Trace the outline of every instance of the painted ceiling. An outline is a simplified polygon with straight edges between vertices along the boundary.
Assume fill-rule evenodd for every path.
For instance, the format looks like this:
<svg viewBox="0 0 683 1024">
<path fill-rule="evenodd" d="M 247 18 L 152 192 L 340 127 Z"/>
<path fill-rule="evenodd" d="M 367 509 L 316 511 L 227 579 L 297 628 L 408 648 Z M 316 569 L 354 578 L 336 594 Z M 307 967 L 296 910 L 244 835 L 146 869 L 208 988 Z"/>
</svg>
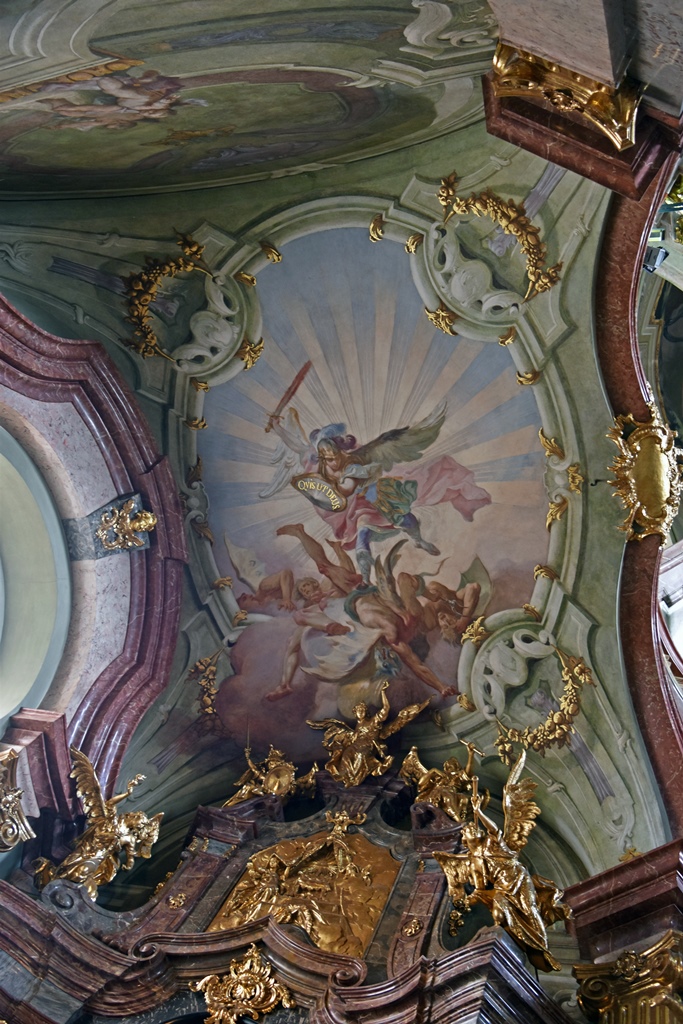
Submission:
<svg viewBox="0 0 683 1024">
<path fill-rule="evenodd" d="M 394 742 L 396 766 L 414 743 L 432 766 L 476 743 L 496 813 L 507 770 L 499 755 L 509 733 L 534 732 L 528 764 L 544 812 L 527 850 L 535 869 L 566 886 L 668 840 L 669 826 L 633 707 L 621 658 L 617 615 L 625 516 L 608 482 L 616 449 L 607 435 L 614 421 L 596 356 L 593 296 L 600 281 L 598 254 L 612 199 L 609 190 L 485 133 L 479 78 L 489 65 L 497 31 L 488 7 L 477 2 L 292 4 L 195 2 L 53 4 L 10 0 L 0 13 L 0 291 L 20 313 L 50 335 L 100 345 L 145 430 L 142 482 L 163 464 L 169 481 L 148 493 L 183 525 L 188 555 L 167 619 L 178 625 L 164 652 L 166 670 L 101 730 L 100 762 L 114 781 L 144 774 L 130 805 L 166 815 L 156 856 L 101 897 L 112 909 L 139 907 L 178 858 L 197 807 L 225 802 L 243 771 L 245 746 L 262 758 L 273 743 L 305 769 L 326 756 L 310 720 L 351 719 L 357 701 L 377 706 L 386 679 L 391 707 L 431 702 Z M 160 543 L 152 532 L 145 550 L 95 557 L 85 535 L 96 513 L 126 490 L 99 448 L 95 416 L 62 397 L 19 396 L 2 387 L 0 420 L 50 487 L 72 563 L 71 629 L 50 663 L 51 683 L 41 704 L 87 742 L 88 695 L 124 656 L 135 619 L 141 564 Z M 665 292 L 670 315 L 661 358 L 673 360 L 678 302 Z M 579 689 L 569 742 L 559 705 L 571 682 Z"/>
</svg>

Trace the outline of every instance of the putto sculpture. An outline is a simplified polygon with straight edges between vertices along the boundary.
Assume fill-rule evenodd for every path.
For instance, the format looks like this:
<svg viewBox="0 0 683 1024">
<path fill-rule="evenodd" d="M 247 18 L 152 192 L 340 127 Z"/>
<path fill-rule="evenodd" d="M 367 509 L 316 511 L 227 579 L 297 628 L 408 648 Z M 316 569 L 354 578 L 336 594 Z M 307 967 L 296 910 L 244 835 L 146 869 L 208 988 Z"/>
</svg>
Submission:
<svg viewBox="0 0 683 1024">
<path fill-rule="evenodd" d="M 269 752 L 264 761 L 255 763 L 251 758 L 251 747 L 246 747 L 244 752 L 248 768 L 234 784 L 239 789 L 221 806 L 230 807 L 256 796 L 274 795 L 285 801 L 295 795 L 313 797 L 315 793 L 315 783 L 318 767 L 315 763 L 309 772 L 297 779 L 295 765 L 287 760 L 284 753 L 271 745 Z"/>
<path fill-rule="evenodd" d="M 307 720 L 307 724 L 315 729 L 325 729 L 322 743 L 331 755 L 324 767 L 332 777 L 343 783 L 345 787 L 359 786 L 369 775 L 381 776 L 390 768 L 394 759 L 382 741 L 400 730 L 420 714 L 429 703 L 430 699 L 403 707 L 392 722 L 385 724 L 391 707 L 385 694 L 390 682 L 385 681 L 382 685 L 380 710 L 373 715 L 369 715 L 367 705 L 361 701 L 352 709 L 356 719 L 355 727 L 331 717 L 320 721 Z"/>
<path fill-rule="evenodd" d="M 474 820 L 463 827 L 461 838 L 466 850 L 460 853 L 434 852 L 434 856 L 447 877 L 449 894 L 454 905 L 451 921 L 455 931 L 473 904 L 480 903 L 488 908 L 496 925 L 501 925 L 527 954 L 532 965 L 543 971 L 560 970 L 561 966 L 549 951 L 546 926 L 570 916 L 570 908 L 561 902 L 563 893 L 551 880 L 530 872 L 519 860 L 519 853 L 524 847 L 540 810 L 532 798 L 537 784 L 529 778 L 521 779 L 527 753 L 523 751 L 512 768 L 503 792 L 504 826 L 501 830 L 482 810 L 484 799 L 478 791 L 478 778 L 473 776 L 473 790 L 470 799 Z"/>
<path fill-rule="evenodd" d="M 149 818 L 143 810 L 117 814 L 116 806 L 130 796 L 134 788 L 144 780 L 145 775 L 137 775 L 129 782 L 125 791 L 105 801 L 92 764 L 84 753 L 71 746 L 72 770 L 69 777 L 76 779 L 76 791 L 82 802 L 87 819 L 87 827 L 84 833 L 76 839 L 73 850 L 57 867 L 47 858 L 39 858 L 35 865 L 35 883 L 40 890 L 53 879 L 65 879 L 84 885 L 90 898 L 96 900 L 99 886 L 110 882 L 120 870 L 131 870 L 136 857 L 150 858 L 153 844 L 157 841 L 163 812 Z"/>
</svg>

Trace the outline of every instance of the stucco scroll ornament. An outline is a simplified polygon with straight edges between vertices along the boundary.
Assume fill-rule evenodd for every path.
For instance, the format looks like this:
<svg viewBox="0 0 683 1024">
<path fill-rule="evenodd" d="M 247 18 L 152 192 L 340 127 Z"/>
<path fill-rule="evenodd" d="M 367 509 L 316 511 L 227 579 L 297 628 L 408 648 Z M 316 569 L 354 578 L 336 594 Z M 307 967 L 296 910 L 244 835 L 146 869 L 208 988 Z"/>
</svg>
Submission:
<svg viewBox="0 0 683 1024">
<path fill-rule="evenodd" d="M 331 756 L 324 767 L 331 776 L 347 787 L 359 786 L 369 775 L 382 776 L 393 764 L 393 756 L 388 754 L 387 747 L 382 741 L 397 732 L 418 716 L 430 702 L 430 698 L 421 703 L 409 705 L 400 710 L 394 721 L 386 723 L 391 708 L 385 693 L 390 683 L 386 680 L 382 685 L 382 707 L 372 716 L 364 702 L 360 702 L 352 709 L 356 718 L 355 726 L 330 718 L 319 721 L 306 720 L 313 729 L 325 729 L 322 743 Z"/>
<path fill-rule="evenodd" d="M 110 882 L 120 870 L 131 870 L 136 857 L 150 858 L 152 847 L 157 840 L 163 812 L 149 818 L 144 811 L 117 813 L 116 806 L 128 798 L 146 776 L 138 775 L 130 780 L 125 791 L 104 801 L 100 785 L 91 762 L 83 752 L 71 746 L 72 768 L 70 775 L 76 782 L 76 791 L 82 802 L 87 819 L 86 831 L 75 841 L 73 850 L 58 867 L 45 858 L 39 858 L 35 865 L 35 883 L 40 890 L 49 882 L 56 879 L 65 879 L 85 886 L 90 899 L 96 899 L 99 886 Z"/>
<path fill-rule="evenodd" d="M 632 414 L 618 416 L 608 434 L 620 450 L 610 468 L 617 478 L 610 483 L 628 511 L 628 515 L 620 529 L 627 533 L 627 540 L 640 540 L 652 534 L 658 534 L 662 543 L 667 537 L 679 507 L 682 486 L 680 460 L 683 456 L 677 451 L 674 442 L 677 435 L 662 420 L 656 405 L 651 401 L 647 403 L 651 415 L 649 421 L 636 421 Z"/>
<path fill-rule="evenodd" d="M 529 778 L 521 778 L 525 763 L 526 752 L 522 752 L 512 768 L 503 791 L 504 825 L 501 829 L 483 813 L 483 797 L 478 790 L 478 779 L 474 776 L 470 800 L 474 819 L 462 829 L 463 852 L 455 854 L 435 851 L 433 855 L 446 875 L 449 893 L 454 906 L 450 924 L 456 932 L 462 923 L 464 914 L 476 903 L 481 903 L 489 910 L 496 925 L 502 926 L 526 953 L 534 966 L 543 971 L 561 970 L 561 965 L 549 952 L 546 926 L 570 916 L 570 908 L 562 902 L 562 892 L 552 880 L 529 872 L 519 858 L 541 810 L 533 799 L 537 784 Z"/>
<path fill-rule="evenodd" d="M 10 850 L 22 841 L 35 838 L 35 834 L 28 823 L 21 804 L 22 792 L 16 785 L 16 774 L 18 755 L 13 749 L 0 752 L 0 852 L 6 852 Z"/>
<path fill-rule="evenodd" d="M 683 989 L 683 937 L 680 932 L 669 930 L 647 949 L 623 951 L 616 960 L 594 964 L 578 964 L 573 967 L 573 974 L 579 982 L 578 1003 L 588 1020 L 608 1024 L 672 1024 L 683 1020 L 683 1005 L 680 1000 Z"/>
<path fill-rule="evenodd" d="M 291 992 L 274 978 L 270 963 L 263 958 L 253 943 L 244 956 L 231 961 L 228 975 L 209 975 L 197 982 L 190 982 L 191 991 L 203 992 L 209 1013 L 206 1024 L 237 1024 L 239 1017 L 246 1016 L 256 1021 L 280 1004 L 287 1009 L 295 1008 L 296 1004 Z"/>
<path fill-rule="evenodd" d="M 158 522 L 155 513 L 142 509 L 135 511 L 136 500 L 132 498 L 125 501 L 120 507 L 112 506 L 111 509 L 102 513 L 99 526 L 94 534 L 106 550 L 125 550 L 144 547 L 144 540 L 138 535 L 153 530 Z"/>
</svg>

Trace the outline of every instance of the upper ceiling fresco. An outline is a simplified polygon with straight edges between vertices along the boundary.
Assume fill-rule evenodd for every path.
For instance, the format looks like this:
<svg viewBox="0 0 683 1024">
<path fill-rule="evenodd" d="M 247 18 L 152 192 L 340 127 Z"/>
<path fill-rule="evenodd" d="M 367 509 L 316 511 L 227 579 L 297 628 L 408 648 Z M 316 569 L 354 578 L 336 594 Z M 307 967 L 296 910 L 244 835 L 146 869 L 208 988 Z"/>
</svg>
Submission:
<svg viewBox="0 0 683 1024">
<path fill-rule="evenodd" d="M 147 4 L 143 7 L 93 0 L 85 4 L 67 4 L 55 18 L 45 2 L 7 5 L 0 22 L 7 52 L 0 54 L 0 124 L 2 185 L 4 193 L 97 193 L 147 191 L 194 187 L 296 173 L 388 151 L 443 134 L 479 116 L 481 93 L 471 74 L 483 69 L 492 52 L 494 23 L 486 5 L 470 0 L 453 11 L 446 4 L 432 3 L 416 10 L 404 0 L 390 7 L 332 3 L 311 8 L 305 3 L 288 6 L 231 4 L 229 18 L 224 5 L 216 2 Z"/>
</svg>

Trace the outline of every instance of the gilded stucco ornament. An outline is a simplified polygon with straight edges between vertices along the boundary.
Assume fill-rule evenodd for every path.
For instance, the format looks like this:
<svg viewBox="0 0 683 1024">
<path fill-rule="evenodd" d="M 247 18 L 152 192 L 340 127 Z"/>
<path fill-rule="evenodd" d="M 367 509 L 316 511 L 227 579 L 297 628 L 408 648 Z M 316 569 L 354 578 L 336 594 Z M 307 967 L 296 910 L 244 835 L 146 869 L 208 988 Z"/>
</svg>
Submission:
<svg viewBox="0 0 683 1024">
<path fill-rule="evenodd" d="M 579 983 L 577 1001 L 588 1020 L 605 1024 L 672 1024 L 683 1021 L 683 935 L 677 931 L 669 930 L 647 949 L 627 950 L 614 960 L 597 964 L 576 964 L 572 972 Z"/>
<path fill-rule="evenodd" d="M 135 511 L 136 500 L 132 498 L 125 501 L 120 507 L 112 506 L 111 509 L 102 513 L 99 526 L 95 532 L 95 536 L 106 550 L 127 550 L 144 546 L 144 541 L 137 534 L 153 531 L 157 523 L 157 516 L 150 511 L 142 510 Z"/>
<path fill-rule="evenodd" d="M 245 335 L 236 353 L 236 355 L 245 363 L 244 367 L 246 370 L 250 369 L 255 365 L 263 351 L 264 343 L 263 337 L 257 342 L 252 343 Z"/>
<path fill-rule="evenodd" d="M 424 241 L 424 234 L 417 232 L 419 233 L 412 233 L 406 241 L 404 248 L 407 254 L 414 254 Z"/>
<path fill-rule="evenodd" d="M 457 333 L 453 328 L 454 323 L 459 319 L 456 313 L 451 310 L 442 303 L 440 303 L 437 309 L 433 311 L 425 307 L 425 313 L 429 321 L 442 332 L 454 337 Z"/>
<path fill-rule="evenodd" d="M 568 655 L 559 649 L 554 648 L 562 666 L 563 691 L 559 703 L 559 709 L 549 711 L 545 721 L 533 728 L 529 726 L 522 730 L 511 727 L 506 727 L 497 718 L 498 736 L 495 742 L 501 760 L 510 766 L 514 758 L 514 744 L 520 744 L 525 750 L 530 748 L 544 756 L 546 751 L 553 746 L 560 748 L 571 744 L 571 735 L 574 731 L 573 722 L 580 712 L 583 685 L 595 685 L 591 671 L 582 659 Z"/>
<path fill-rule="evenodd" d="M 541 578 L 545 578 L 552 581 L 560 579 L 558 573 L 553 569 L 547 565 L 537 564 L 534 568 L 534 580 Z"/>
<path fill-rule="evenodd" d="M 12 748 L 4 751 L 0 751 L 0 852 L 7 852 L 23 841 L 35 838 L 35 834 L 28 823 L 21 804 L 22 792 L 16 785 L 16 775 L 18 755 Z"/>
<path fill-rule="evenodd" d="M 437 197 L 444 210 L 444 225 L 454 216 L 472 214 L 479 217 L 488 216 L 506 233 L 515 237 L 526 260 L 526 269 L 529 282 L 524 301 L 552 288 L 559 279 L 562 262 L 545 268 L 547 248 L 540 238 L 540 229 L 531 223 L 525 212 L 523 204 L 517 204 L 511 199 L 506 201 L 488 188 L 479 194 L 472 193 L 468 198 L 460 198 L 456 196 L 457 172 L 453 172 L 442 180 Z"/>
<path fill-rule="evenodd" d="M 384 237 L 384 230 L 386 223 L 382 214 L 380 213 L 373 218 L 369 226 L 369 240 L 372 242 L 376 242 L 380 240 Z"/>
<path fill-rule="evenodd" d="M 209 975 L 197 982 L 190 982 L 190 990 L 204 994 L 209 1014 L 206 1024 L 236 1024 L 240 1017 L 248 1017 L 255 1021 L 280 1005 L 288 1009 L 294 1008 L 296 1004 L 291 992 L 274 978 L 271 965 L 261 955 L 253 943 L 245 955 L 230 962 L 228 975 Z"/>
<path fill-rule="evenodd" d="M 282 262 L 282 255 L 273 244 L 268 241 L 264 240 L 259 243 L 261 250 L 269 261 L 274 264 Z"/>
<path fill-rule="evenodd" d="M 400 710 L 393 722 L 385 724 L 391 707 L 385 694 L 390 682 L 386 681 L 382 684 L 381 697 L 381 709 L 371 716 L 365 702 L 360 702 L 352 708 L 356 719 L 354 727 L 333 718 L 317 721 L 307 720 L 307 724 L 315 729 L 325 730 L 322 743 L 331 756 L 324 767 L 330 775 L 348 787 L 360 785 L 369 775 L 382 776 L 393 764 L 393 756 L 388 754 L 387 747 L 382 741 L 397 732 L 419 715 L 430 702 L 430 698 L 421 703 L 409 705 Z"/>
<path fill-rule="evenodd" d="M 534 966 L 543 971 L 561 970 L 561 966 L 549 951 L 546 926 L 570 916 L 570 908 L 561 902 L 563 893 L 552 880 L 531 873 L 518 859 L 541 811 L 533 799 L 537 784 L 529 778 L 521 778 L 526 755 L 523 751 L 512 768 L 503 791 L 504 828 L 500 828 L 483 813 L 484 799 L 478 788 L 478 779 L 474 775 L 470 800 L 473 820 L 462 829 L 463 852 L 455 854 L 436 851 L 432 855 L 445 873 L 454 911 L 451 917 L 452 930 L 457 932 L 466 914 L 476 902 L 484 905 L 490 912 L 496 925 L 502 926 L 525 952 Z"/>
<path fill-rule="evenodd" d="M 607 436 L 615 442 L 619 450 L 610 468 L 617 478 L 610 482 L 629 514 L 620 529 L 627 533 L 627 540 L 639 540 L 656 533 L 662 542 L 666 540 L 679 507 L 682 485 L 679 458 L 674 442 L 677 435 L 663 421 L 654 402 L 648 402 L 650 421 L 637 421 L 632 414 L 618 416 Z"/>
<path fill-rule="evenodd" d="M 200 716 L 200 720 L 213 732 L 216 727 L 221 728 L 220 722 L 215 705 L 215 699 L 218 693 L 218 689 L 216 685 L 217 663 L 223 649 L 219 648 L 211 655 L 197 660 L 190 669 L 186 677 L 187 681 L 197 682 L 200 691 L 198 699 Z"/>
<path fill-rule="evenodd" d="M 142 811 L 117 813 L 116 806 L 128 798 L 146 776 L 138 775 L 130 780 L 125 791 L 105 801 L 93 766 L 85 754 L 71 746 L 72 768 L 70 775 L 76 782 L 76 791 L 82 802 L 87 819 L 86 831 L 75 841 L 73 850 L 57 867 L 45 858 L 39 858 L 35 865 L 35 883 L 40 890 L 53 879 L 64 879 L 84 885 L 90 898 L 96 900 L 99 886 L 110 882 L 120 870 L 131 870 L 136 857 L 150 858 L 153 844 L 157 841 L 163 812 L 150 818 Z"/>
<path fill-rule="evenodd" d="M 487 639 L 492 635 L 483 625 L 485 618 L 483 615 L 473 621 L 462 633 L 461 642 L 463 644 L 467 641 L 471 642 L 477 649 Z"/>
<path fill-rule="evenodd" d="M 271 745 L 268 754 L 263 762 L 254 762 L 251 757 L 251 748 L 246 747 L 244 753 L 248 768 L 234 784 L 239 789 L 221 806 L 230 807 L 256 796 L 273 795 L 284 801 L 297 794 L 311 798 L 315 795 L 316 779 L 318 768 L 316 762 L 309 772 L 297 779 L 295 765 L 287 760 L 284 753 Z"/>
<path fill-rule="evenodd" d="M 638 86 L 626 78 L 617 89 L 527 51 L 499 42 L 493 60 L 493 87 L 497 97 L 515 97 L 528 100 L 535 98 L 547 102 L 561 112 L 579 115 L 608 137 L 618 151 L 623 151 L 634 144 L 636 119 L 640 98 Z"/>
</svg>

